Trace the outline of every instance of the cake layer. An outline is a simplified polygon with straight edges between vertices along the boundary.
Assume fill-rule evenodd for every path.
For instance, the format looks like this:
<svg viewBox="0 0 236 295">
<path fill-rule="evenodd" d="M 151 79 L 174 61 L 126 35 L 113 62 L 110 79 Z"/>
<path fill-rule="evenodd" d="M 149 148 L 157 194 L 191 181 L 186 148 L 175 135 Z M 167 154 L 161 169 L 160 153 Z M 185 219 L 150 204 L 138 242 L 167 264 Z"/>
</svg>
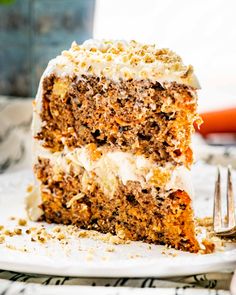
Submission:
<svg viewBox="0 0 236 295">
<path fill-rule="evenodd" d="M 145 45 L 135 42 L 89 41 L 81 45 L 73 44 L 70 50 L 66 51 L 50 62 L 41 79 L 34 107 L 33 125 L 34 147 L 34 170 L 37 182 L 36 189 L 28 198 L 27 209 L 31 218 L 66 224 L 74 224 L 87 229 L 93 229 L 118 235 L 125 239 L 138 240 L 160 244 L 166 244 L 179 249 L 195 252 L 199 251 L 199 245 L 195 237 L 193 217 L 191 205 L 189 182 L 183 176 L 192 163 L 191 137 L 194 121 L 199 120 L 196 113 L 197 101 L 196 90 L 199 86 L 191 66 L 185 66 L 179 56 L 167 49 L 159 49 L 154 45 Z"/>
<path fill-rule="evenodd" d="M 166 244 L 179 249 L 195 252 L 199 251 L 199 245 L 195 237 L 193 220 L 190 197 L 186 192 L 179 190 L 171 192 L 164 197 L 159 194 L 159 189 L 152 187 L 142 188 L 139 181 L 127 181 L 125 186 L 120 180 L 112 197 L 104 193 L 96 179 L 90 176 L 87 180 L 87 185 L 83 187 L 84 168 L 82 168 L 75 173 L 72 168 L 70 172 L 55 171 L 49 160 L 41 158 L 35 166 L 35 173 L 38 179 L 41 183 L 41 188 L 42 203 L 40 206 L 43 213 L 41 219 L 50 222 L 54 222 L 66 224 L 75 224 L 82 228 L 93 229 L 98 230 L 105 233 L 108 232 L 115 234 L 125 239 L 136 240 L 142 240 L 148 242 L 160 244 Z M 155 198 L 153 195 L 155 190 Z"/>
<path fill-rule="evenodd" d="M 52 75 L 43 79 L 42 106 L 40 111 L 36 110 L 43 123 L 39 132 L 35 132 L 36 139 L 41 140 L 44 147 L 49 148 L 52 152 L 64 150 L 65 146 L 71 149 L 91 143 L 95 143 L 97 147 L 104 146 L 111 150 L 128 151 L 136 155 L 143 155 L 164 165 L 167 161 L 173 164 L 182 164 L 189 168 L 192 162 L 192 152 L 190 146 L 191 134 L 193 130 L 193 123 L 196 118 L 197 99 L 195 90 L 189 86 L 181 85 L 174 82 L 161 85 L 147 80 L 139 81 L 122 81 L 118 83 L 103 78 L 84 76 L 82 80 L 75 78 L 60 78 Z"/>
</svg>

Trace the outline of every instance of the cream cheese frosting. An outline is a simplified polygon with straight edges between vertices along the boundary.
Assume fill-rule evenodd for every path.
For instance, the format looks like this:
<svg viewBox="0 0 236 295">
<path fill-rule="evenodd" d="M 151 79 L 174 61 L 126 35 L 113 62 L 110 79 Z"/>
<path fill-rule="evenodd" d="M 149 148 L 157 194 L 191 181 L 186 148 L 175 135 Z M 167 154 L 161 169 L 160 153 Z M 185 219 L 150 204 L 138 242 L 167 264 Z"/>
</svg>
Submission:
<svg viewBox="0 0 236 295">
<path fill-rule="evenodd" d="M 81 166 L 88 173 L 94 172 L 97 175 L 98 181 L 101 185 L 105 182 L 110 182 L 114 188 L 113 192 L 115 191 L 117 182 L 116 178 L 118 177 L 125 186 L 128 181 L 138 181 L 144 187 L 151 182 L 153 175 L 157 169 L 160 174 L 166 174 L 166 182 L 164 190 L 185 190 L 191 197 L 193 193 L 189 174 L 189 170 L 183 166 L 175 167 L 169 163 L 162 167 L 141 155 L 133 155 L 132 153 L 119 151 L 113 151 L 103 152 L 103 155 L 97 160 L 92 160 L 88 146 L 85 146 L 80 148 L 76 148 L 72 151 L 67 150 L 66 148 L 61 152 L 56 152 L 52 153 L 42 147 L 37 140 L 34 144 L 34 153 L 35 157 L 34 162 L 37 163 L 37 157 L 40 157 L 49 159 L 55 173 L 62 171 L 69 174 L 71 166 L 75 172 L 80 170 Z M 113 194 L 109 190 L 111 185 L 109 185 L 108 191 L 104 185 L 104 193 Z"/>
<path fill-rule="evenodd" d="M 72 43 L 71 48 L 50 61 L 46 70 L 43 76 L 47 76 L 53 72 L 58 76 L 71 76 L 75 75 L 80 79 L 84 75 L 94 75 L 99 77 L 103 76 L 114 81 L 134 79 L 137 80 L 147 79 L 153 82 L 170 82 L 175 81 L 179 83 L 189 85 L 195 88 L 200 88 L 199 82 L 193 72 L 193 67 L 184 65 L 181 58 L 171 50 L 165 48 L 160 50 L 156 45 L 150 45 L 139 43 L 133 40 L 128 42 L 120 40 L 96 40 L 90 39 L 79 45 L 75 42 Z"/>
</svg>

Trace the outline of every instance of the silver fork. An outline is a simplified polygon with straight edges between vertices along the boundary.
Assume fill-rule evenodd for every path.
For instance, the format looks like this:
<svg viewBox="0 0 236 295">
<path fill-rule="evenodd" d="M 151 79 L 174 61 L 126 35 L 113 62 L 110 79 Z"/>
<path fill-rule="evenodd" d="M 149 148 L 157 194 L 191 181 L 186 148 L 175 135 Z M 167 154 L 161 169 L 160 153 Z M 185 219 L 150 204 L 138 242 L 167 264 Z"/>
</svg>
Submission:
<svg viewBox="0 0 236 295">
<path fill-rule="evenodd" d="M 217 173 L 217 177 L 215 186 L 214 203 L 213 222 L 213 226 L 215 234 L 219 236 L 226 237 L 231 237 L 236 235 L 236 220 L 235 216 L 234 197 L 233 193 L 232 174 L 232 170 L 230 166 L 228 166 L 227 175 L 227 209 L 226 222 L 223 222 L 222 216 L 221 201 L 221 178 L 220 167 L 218 167 Z"/>
<path fill-rule="evenodd" d="M 221 200 L 221 180 L 220 167 L 218 167 L 217 173 L 217 177 L 215 187 L 214 201 L 213 222 L 213 226 L 215 234 L 219 236 L 226 237 L 232 237 L 236 235 L 236 224 L 235 213 L 234 200 L 232 180 L 232 170 L 230 166 L 228 166 L 227 175 L 227 194 L 226 192 L 227 198 L 227 207 L 226 224 L 224 223 L 222 219 Z M 230 290 L 232 295 L 236 295 L 236 271 L 235 271 L 231 281 Z"/>
</svg>

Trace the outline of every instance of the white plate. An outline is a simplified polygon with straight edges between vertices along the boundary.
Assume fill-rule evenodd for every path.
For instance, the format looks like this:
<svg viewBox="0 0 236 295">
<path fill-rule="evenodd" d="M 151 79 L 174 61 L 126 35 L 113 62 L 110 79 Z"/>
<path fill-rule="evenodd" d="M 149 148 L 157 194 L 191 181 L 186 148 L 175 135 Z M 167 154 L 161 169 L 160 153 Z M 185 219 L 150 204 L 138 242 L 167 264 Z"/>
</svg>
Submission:
<svg viewBox="0 0 236 295">
<path fill-rule="evenodd" d="M 23 272 L 42 274 L 69 276 L 108 277 L 168 277 L 220 271 L 227 270 L 233 270 L 236 266 L 236 246 L 232 244 L 228 245 L 223 252 L 218 252 L 213 254 L 203 255 L 187 253 L 170 249 L 166 250 L 165 247 L 152 245 L 151 250 L 149 245 L 139 242 L 133 242 L 129 244 L 119 245 L 111 245 L 101 241 L 88 238 L 71 238 L 68 244 L 64 247 L 57 241 L 50 240 L 44 244 L 30 241 L 30 235 L 25 234 L 26 227 L 22 227 L 24 235 L 7 237 L 6 243 L 0 245 L 0 269 Z M 25 190 L 27 186 L 32 180 L 32 174 L 30 170 L 23 170 L 25 171 L 16 172 L 9 174 L 5 174 L 0 177 L 0 224 L 8 228 L 16 228 L 17 220 L 10 220 L 9 216 L 25 217 L 24 204 Z M 197 214 L 202 216 L 211 215 L 215 168 L 201 163 L 194 166 L 193 175 L 197 198 L 195 200 L 195 205 Z M 37 223 L 29 222 L 27 226 L 35 226 L 39 227 L 43 223 Z M 49 231 L 56 225 L 50 225 L 44 223 L 46 230 Z M 22 248 L 26 248 L 27 252 L 21 252 Z M 12 245 L 17 249 L 10 249 Z M 112 247 L 113 252 L 108 252 Z"/>
</svg>

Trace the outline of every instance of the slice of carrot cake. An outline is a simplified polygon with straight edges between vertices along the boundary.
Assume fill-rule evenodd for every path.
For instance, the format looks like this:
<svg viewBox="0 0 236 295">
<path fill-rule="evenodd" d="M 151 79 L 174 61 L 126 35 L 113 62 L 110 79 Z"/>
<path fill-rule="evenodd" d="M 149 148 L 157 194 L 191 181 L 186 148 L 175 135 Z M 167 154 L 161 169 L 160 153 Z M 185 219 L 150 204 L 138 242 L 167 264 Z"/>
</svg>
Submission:
<svg viewBox="0 0 236 295">
<path fill-rule="evenodd" d="M 193 155 L 191 147 L 191 136 L 194 129 L 192 124 L 198 117 L 196 113 L 197 103 L 196 90 L 199 86 L 191 66 L 185 66 L 179 56 L 167 49 L 160 49 L 155 45 L 140 44 L 134 41 L 129 42 L 104 40 L 89 40 L 81 45 L 73 43 L 70 49 L 49 62 L 48 66 L 42 77 L 34 105 L 33 126 L 34 150 L 34 170 L 37 186 L 36 198 L 29 197 L 27 205 L 29 216 L 34 220 L 76 225 L 84 229 L 92 229 L 105 233 L 109 232 L 125 239 L 144 241 L 150 243 L 169 245 L 177 249 L 195 252 L 199 251 L 199 244 L 196 239 L 191 201 L 192 193 L 188 173 L 193 161 Z"/>
</svg>

